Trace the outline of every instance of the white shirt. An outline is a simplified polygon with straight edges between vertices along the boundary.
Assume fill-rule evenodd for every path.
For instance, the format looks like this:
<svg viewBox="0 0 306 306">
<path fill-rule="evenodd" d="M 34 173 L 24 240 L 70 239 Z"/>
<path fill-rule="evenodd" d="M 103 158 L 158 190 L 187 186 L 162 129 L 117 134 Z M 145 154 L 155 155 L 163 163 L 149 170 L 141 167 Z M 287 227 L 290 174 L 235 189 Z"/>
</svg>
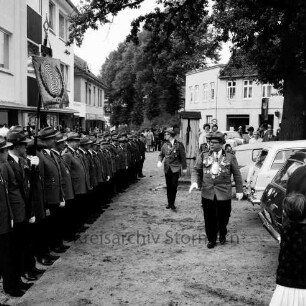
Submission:
<svg viewBox="0 0 306 306">
<path fill-rule="evenodd" d="M 219 161 L 220 158 L 222 153 L 222 148 L 220 151 L 216 152 L 214 152 L 214 156 L 216 159 L 217 157 Z"/>
<path fill-rule="evenodd" d="M 15 155 L 12 151 L 9 151 L 9 155 L 15 160 L 18 165 L 19 163 L 19 157 Z"/>
<path fill-rule="evenodd" d="M 48 153 L 51 157 L 51 153 L 50 149 L 43 149 Z"/>
<path fill-rule="evenodd" d="M 173 147 L 175 139 L 173 139 L 171 140 L 170 141 L 171 144 Z"/>
</svg>

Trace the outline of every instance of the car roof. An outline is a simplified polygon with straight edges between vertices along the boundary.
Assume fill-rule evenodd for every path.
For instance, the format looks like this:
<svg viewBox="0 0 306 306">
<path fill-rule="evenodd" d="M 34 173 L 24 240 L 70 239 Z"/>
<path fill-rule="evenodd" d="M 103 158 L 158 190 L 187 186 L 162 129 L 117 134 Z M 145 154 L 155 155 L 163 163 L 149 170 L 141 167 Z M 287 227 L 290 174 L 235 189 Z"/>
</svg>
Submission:
<svg viewBox="0 0 306 306">
<path fill-rule="evenodd" d="M 268 142 L 255 142 L 257 143 L 244 144 L 237 146 L 233 149 L 236 151 L 240 151 L 254 149 L 260 149 L 265 148 L 267 147 L 268 149 Z"/>
</svg>

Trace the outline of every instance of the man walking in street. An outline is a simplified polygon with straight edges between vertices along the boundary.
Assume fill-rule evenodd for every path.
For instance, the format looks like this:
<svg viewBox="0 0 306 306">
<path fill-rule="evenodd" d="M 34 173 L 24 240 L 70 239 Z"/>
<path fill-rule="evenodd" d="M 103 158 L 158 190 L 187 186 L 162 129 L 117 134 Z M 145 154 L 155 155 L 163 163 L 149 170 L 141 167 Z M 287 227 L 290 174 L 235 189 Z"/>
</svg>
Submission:
<svg viewBox="0 0 306 306">
<path fill-rule="evenodd" d="M 157 167 L 162 167 L 162 162 L 164 159 L 164 169 L 166 181 L 167 188 L 167 192 L 168 204 L 166 208 L 176 210 L 175 203 L 179 176 L 181 167 L 183 168 L 183 173 L 187 173 L 187 169 L 186 156 L 184 145 L 180 142 L 175 139 L 175 132 L 171 129 L 166 129 L 164 135 L 166 141 L 161 149 L 158 159 Z"/>
<path fill-rule="evenodd" d="M 235 155 L 226 152 L 221 148 L 224 143 L 224 137 L 222 133 L 218 131 L 210 135 L 210 146 L 211 150 L 208 152 L 204 152 L 198 156 L 193 171 L 192 169 L 190 192 L 195 188 L 202 185 L 202 206 L 204 215 L 206 235 L 207 235 L 208 241 L 207 247 L 212 248 L 216 247 L 217 235 L 219 231 L 219 240 L 222 245 L 226 243 L 227 225 L 230 217 L 231 209 L 232 187 L 231 177 L 233 173 L 236 186 L 236 196 L 238 200 L 241 200 L 243 196 L 243 187 L 242 180 L 237 161 Z"/>
</svg>

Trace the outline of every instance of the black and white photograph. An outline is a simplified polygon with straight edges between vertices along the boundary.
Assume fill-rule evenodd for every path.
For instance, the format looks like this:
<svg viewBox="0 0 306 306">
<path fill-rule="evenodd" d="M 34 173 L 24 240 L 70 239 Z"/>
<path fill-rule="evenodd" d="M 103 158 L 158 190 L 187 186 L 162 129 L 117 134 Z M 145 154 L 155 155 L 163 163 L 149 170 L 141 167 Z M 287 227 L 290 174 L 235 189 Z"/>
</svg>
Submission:
<svg viewBox="0 0 306 306">
<path fill-rule="evenodd" d="M 306 0 L 4 0 L 0 0 L 0 306 L 146 306 L 306 306 Z"/>
</svg>

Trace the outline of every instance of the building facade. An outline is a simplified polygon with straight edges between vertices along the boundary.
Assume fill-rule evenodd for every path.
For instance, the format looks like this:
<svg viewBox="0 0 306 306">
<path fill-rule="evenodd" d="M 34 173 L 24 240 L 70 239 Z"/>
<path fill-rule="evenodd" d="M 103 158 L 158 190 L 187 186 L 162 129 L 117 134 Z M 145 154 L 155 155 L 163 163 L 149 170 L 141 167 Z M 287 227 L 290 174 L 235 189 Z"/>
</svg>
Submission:
<svg viewBox="0 0 306 306">
<path fill-rule="evenodd" d="M 68 17 L 75 12 L 76 9 L 70 0 L 14 0 L 8 1 L 4 0 L 0 0 L 0 115 L 0 124 L 5 123 L 9 125 L 34 125 L 38 100 L 38 89 L 33 67 L 32 60 L 32 55 L 40 55 L 40 47 L 46 34 L 42 28 L 47 16 L 49 25 L 48 40 L 48 47 L 52 48 L 54 58 L 59 58 L 61 69 L 69 98 L 69 101 L 73 101 L 74 87 L 73 77 L 74 75 L 74 57 L 73 46 L 69 47 L 65 46 L 68 35 L 68 30 L 69 26 Z M 41 117 L 41 126 L 45 126 L 49 125 L 66 127 L 72 125 L 75 112 L 71 107 L 64 109 L 46 109 L 42 108 Z"/>
<path fill-rule="evenodd" d="M 77 128 L 81 128 L 82 130 L 86 130 L 98 128 L 104 130 L 105 126 L 104 108 L 105 104 L 106 96 L 106 85 L 89 70 L 87 62 L 75 55 L 74 66 L 74 100 L 71 106 L 72 107 L 79 112 L 79 116 L 76 116 L 75 125 Z"/>
<path fill-rule="evenodd" d="M 191 72 L 186 75 L 186 84 L 185 111 L 200 111 L 202 118 L 200 122 L 200 128 L 206 123 L 217 123 L 220 131 L 235 130 L 240 126 L 243 126 L 245 132 L 249 126 L 253 126 L 256 130 L 263 121 L 271 124 L 275 132 L 279 127 L 283 106 L 283 97 L 269 84 L 261 84 L 256 81 L 257 72 L 252 68 L 245 65 L 240 69 L 235 68 L 230 62 L 226 65 L 217 65 L 203 69 Z M 263 119 L 262 112 L 263 102 L 265 102 L 268 108 Z"/>
</svg>

